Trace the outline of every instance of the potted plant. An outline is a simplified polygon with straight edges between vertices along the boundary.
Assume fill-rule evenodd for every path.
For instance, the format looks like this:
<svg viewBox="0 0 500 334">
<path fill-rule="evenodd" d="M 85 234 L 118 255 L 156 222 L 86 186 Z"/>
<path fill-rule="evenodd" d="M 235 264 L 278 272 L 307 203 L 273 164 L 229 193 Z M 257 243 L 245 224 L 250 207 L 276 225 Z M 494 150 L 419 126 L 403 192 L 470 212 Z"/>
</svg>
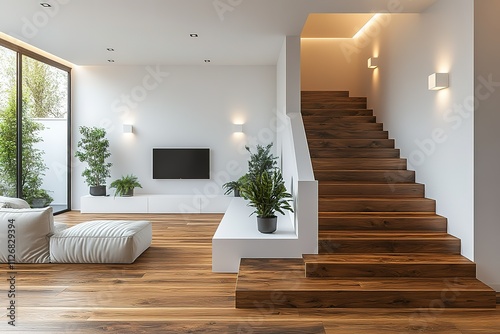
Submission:
<svg viewBox="0 0 500 334">
<path fill-rule="evenodd" d="M 271 143 L 266 146 L 257 145 L 255 154 L 252 152 L 249 147 L 245 147 L 250 154 L 248 165 L 247 181 L 240 187 L 241 195 L 249 201 L 248 205 L 256 209 L 251 213 L 257 215 L 258 230 L 263 233 L 272 233 L 276 230 L 277 224 L 277 217 L 275 211 L 283 214 L 285 210 L 294 212 L 289 202 L 292 198 L 291 194 L 287 192 L 281 171 L 276 165 L 276 159 L 270 151 L 273 144 Z"/>
<path fill-rule="evenodd" d="M 42 208 L 48 206 L 53 200 L 53 199 L 46 190 L 42 189 L 36 189 L 30 194 L 30 198 L 26 198 L 32 208 Z"/>
<path fill-rule="evenodd" d="M 289 202 L 292 198 L 291 194 L 287 192 L 281 171 L 277 168 L 274 168 L 270 171 L 265 171 L 256 175 L 243 186 L 241 190 L 243 197 L 249 200 L 248 205 L 256 209 L 251 213 L 257 215 L 258 230 L 262 233 L 274 233 L 277 227 L 277 217 L 275 211 L 283 214 L 285 210 L 294 212 Z"/>
<path fill-rule="evenodd" d="M 137 176 L 130 174 L 132 175 L 127 175 L 123 176 L 119 179 L 116 180 L 111 183 L 110 188 L 116 188 L 115 195 L 116 196 L 123 196 L 121 197 L 133 196 L 134 190 L 134 188 L 142 188 L 141 184 L 138 181 L 138 180 Z"/>
<path fill-rule="evenodd" d="M 109 149 L 109 142 L 106 138 L 106 131 L 102 128 L 80 126 L 79 130 L 82 136 L 78 143 L 79 150 L 75 153 L 75 157 L 79 159 L 82 162 L 87 163 L 88 167 L 82 172 L 82 176 L 85 178 L 85 182 L 90 186 L 90 194 L 94 196 L 106 196 L 106 178 L 110 177 L 110 168 L 113 165 L 105 160 L 111 156 Z"/>
<path fill-rule="evenodd" d="M 235 197 L 240 197 L 240 193 L 242 186 L 246 183 L 248 179 L 248 175 L 246 174 L 242 176 L 236 181 L 231 181 L 224 184 L 223 183 L 223 187 L 225 190 L 224 195 L 228 195 L 232 190 L 233 192 Z"/>
</svg>

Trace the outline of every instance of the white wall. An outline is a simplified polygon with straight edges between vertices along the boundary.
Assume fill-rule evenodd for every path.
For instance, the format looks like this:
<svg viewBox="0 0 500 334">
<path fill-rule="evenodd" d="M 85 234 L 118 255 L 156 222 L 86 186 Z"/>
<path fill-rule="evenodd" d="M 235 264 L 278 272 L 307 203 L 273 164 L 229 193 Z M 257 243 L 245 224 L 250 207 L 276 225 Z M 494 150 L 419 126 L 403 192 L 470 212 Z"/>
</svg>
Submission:
<svg viewBox="0 0 500 334">
<path fill-rule="evenodd" d="M 362 91 L 362 85 L 360 84 L 359 63 L 359 54 L 356 49 L 357 41 L 353 41 L 349 39 L 301 39 L 301 89 L 305 91 L 324 90 L 349 90 L 351 96 L 358 96 Z"/>
<path fill-rule="evenodd" d="M 473 92 L 473 2 L 466 0 L 441 0 L 421 14 L 385 14 L 378 28 L 372 30 L 371 44 L 363 49 L 360 64 L 362 79 L 366 86 L 366 93 L 379 121 L 383 122 L 391 137 L 396 139 L 396 144 L 401 150 L 401 156 L 409 158 L 409 169 L 416 170 L 417 182 L 426 184 L 426 196 L 437 200 L 437 213 L 448 218 L 448 232 L 462 239 L 462 254 L 470 259 L 474 258 L 473 197 L 473 122 L 471 103 Z M 428 75 L 434 72 L 450 72 L 450 88 L 440 91 L 429 91 L 427 87 Z M 379 56 L 379 67 L 374 70 L 366 68 L 366 60 L 373 56 Z"/>
<path fill-rule="evenodd" d="M 144 187 L 135 193 L 162 194 L 197 194 L 209 196 L 223 194 L 219 186 L 230 179 L 236 179 L 246 172 L 248 156 L 243 145 L 264 144 L 275 140 L 276 82 L 276 66 L 143 66 L 76 67 L 73 72 L 73 152 L 80 137 L 78 130 L 79 125 L 106 127 L 112 155 L 112 177 L 108 183 L 124 174 L 134 173 Z M 211 147 L 211 180 L 152 180 L 151 152 L 153 147 Z M 83 166 L 74 158 L 73 185 L 73 209 L 80 209 L 80 197 L 88 193 L 88 188 L 81 176 Z M 233 134 L 232 123 L 244 123 L 244 134 Z M 122 134 L 123 123 L 133 124 L 135 134 Z"/>
<path fill-rule="evenodd" d="M 500 122 L 500 113 L 498 112 L 500 104 L 500 44 L 497 37 L 500 33 L 500 22 L 497 17 L 500 10 L 500 2 L 496 0 L 476 0 L 474 9 L 475 21 L 474 25 L 475 33 L 475 87 L 477 107 L 474 112 L 475 188 L 475 245 L 475 260 L 477 264 L 477 273 L 479 278 L 487 283 L 498 291 L 500 291 L 500 194 L 500 133 L 498 129 Z M 485 82 L 494 82 L 486 86 Z"/>
</svg>

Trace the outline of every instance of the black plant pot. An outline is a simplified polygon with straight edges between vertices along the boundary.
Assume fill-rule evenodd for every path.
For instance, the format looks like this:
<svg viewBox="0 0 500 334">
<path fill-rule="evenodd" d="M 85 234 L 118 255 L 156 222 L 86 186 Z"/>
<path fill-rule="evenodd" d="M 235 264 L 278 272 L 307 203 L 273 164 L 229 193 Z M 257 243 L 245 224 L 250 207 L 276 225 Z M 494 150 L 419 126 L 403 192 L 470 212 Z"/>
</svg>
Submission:
<svg viewBox="0 0 500 334">
<path fill-rule="evenodd" d="M 239 189 L 235 189 L 233 190 L 234 196 L 235 197 L 240 197 L 240 193 Z"/>
<path fill-rule="evenodd" d="M 121 195 L 123 197 L 130 197 L 134 195 L 134 189 L 131 189 Z"/>
<path fill-rule="evenodd" d="M 257 220 L 258 228 L 259 232 L 264 233 L 272 233 L 276 231 L 277 227 L 277 216 L 269 217 L 264 218 L 257 216 Z"/>
<path fill-rule="evenodd" d="M 100 186 L 90 186 L 90 195 L 95 196 L 106 196 L 106 186 L 102 185 Z"/>
<path fill-rule="evenodd" d="M 32 201 L 31 207 L 34 208 L 41 208 L 45 207 L 46 201 L 46 199 L 42 198 L 34 198 Z"/>
</svg>

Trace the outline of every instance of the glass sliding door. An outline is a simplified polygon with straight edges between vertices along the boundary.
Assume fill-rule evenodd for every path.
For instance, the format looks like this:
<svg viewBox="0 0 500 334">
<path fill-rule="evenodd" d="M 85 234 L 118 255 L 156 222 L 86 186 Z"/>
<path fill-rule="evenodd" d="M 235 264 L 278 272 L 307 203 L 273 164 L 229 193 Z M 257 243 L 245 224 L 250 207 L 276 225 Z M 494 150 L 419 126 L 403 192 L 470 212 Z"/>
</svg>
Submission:
<svg viewBox="0 0 500 334">
<path fill-rule="evenodd" d="M 68 72 L 59 69 L 32 58 L 23 55 L 22 60 L 22 171 L 22 196 L 33 207 L 52 205 L 55 212 L 67 209 L 68 189 L 67 164 L 68 110 Z"/>
<path fill-rule="evenodd" d="M 55 213 L 70 210 L 70 132 L 70 68 L 4 41 L 0 40 L 0 195 L 23 198 L 33 207 L 53 206 Z"/>
<path fill-rule="evenodd" d="M 17 120 L 18 122 L 17 109 L 17 53 L 0 45 L 0 196 L 17 197 L 18 174 L 17 159 L 18 142 L 17 131 Z"/>
</svg>

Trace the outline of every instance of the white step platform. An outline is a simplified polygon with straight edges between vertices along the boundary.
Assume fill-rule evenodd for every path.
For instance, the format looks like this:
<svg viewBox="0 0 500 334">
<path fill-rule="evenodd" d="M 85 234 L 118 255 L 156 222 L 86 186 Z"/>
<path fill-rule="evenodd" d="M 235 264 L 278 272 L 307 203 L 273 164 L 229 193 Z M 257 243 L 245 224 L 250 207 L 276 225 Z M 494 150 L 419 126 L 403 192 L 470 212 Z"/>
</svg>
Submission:
<svg viewBox="0 0 500 334">
<path fill-rule="evenodd" d="M 249 216 L 254 209 L 247 206 L 247 201 L 242 198 L 237 197 L 233 198 L 212 240 L 212 272 L 238 273 L 239 268 L 240 258 L 298 258 L 302 257 L 302 247 L 299 246 L 299 240 L 295 230 L 292 218 L 287 212 L 285 215 L 277 214 L 278 218 L 277 231 L 271 234 L 264 234 L 259 232 L 257 228 L 256 215 Z"/>
</svg>

